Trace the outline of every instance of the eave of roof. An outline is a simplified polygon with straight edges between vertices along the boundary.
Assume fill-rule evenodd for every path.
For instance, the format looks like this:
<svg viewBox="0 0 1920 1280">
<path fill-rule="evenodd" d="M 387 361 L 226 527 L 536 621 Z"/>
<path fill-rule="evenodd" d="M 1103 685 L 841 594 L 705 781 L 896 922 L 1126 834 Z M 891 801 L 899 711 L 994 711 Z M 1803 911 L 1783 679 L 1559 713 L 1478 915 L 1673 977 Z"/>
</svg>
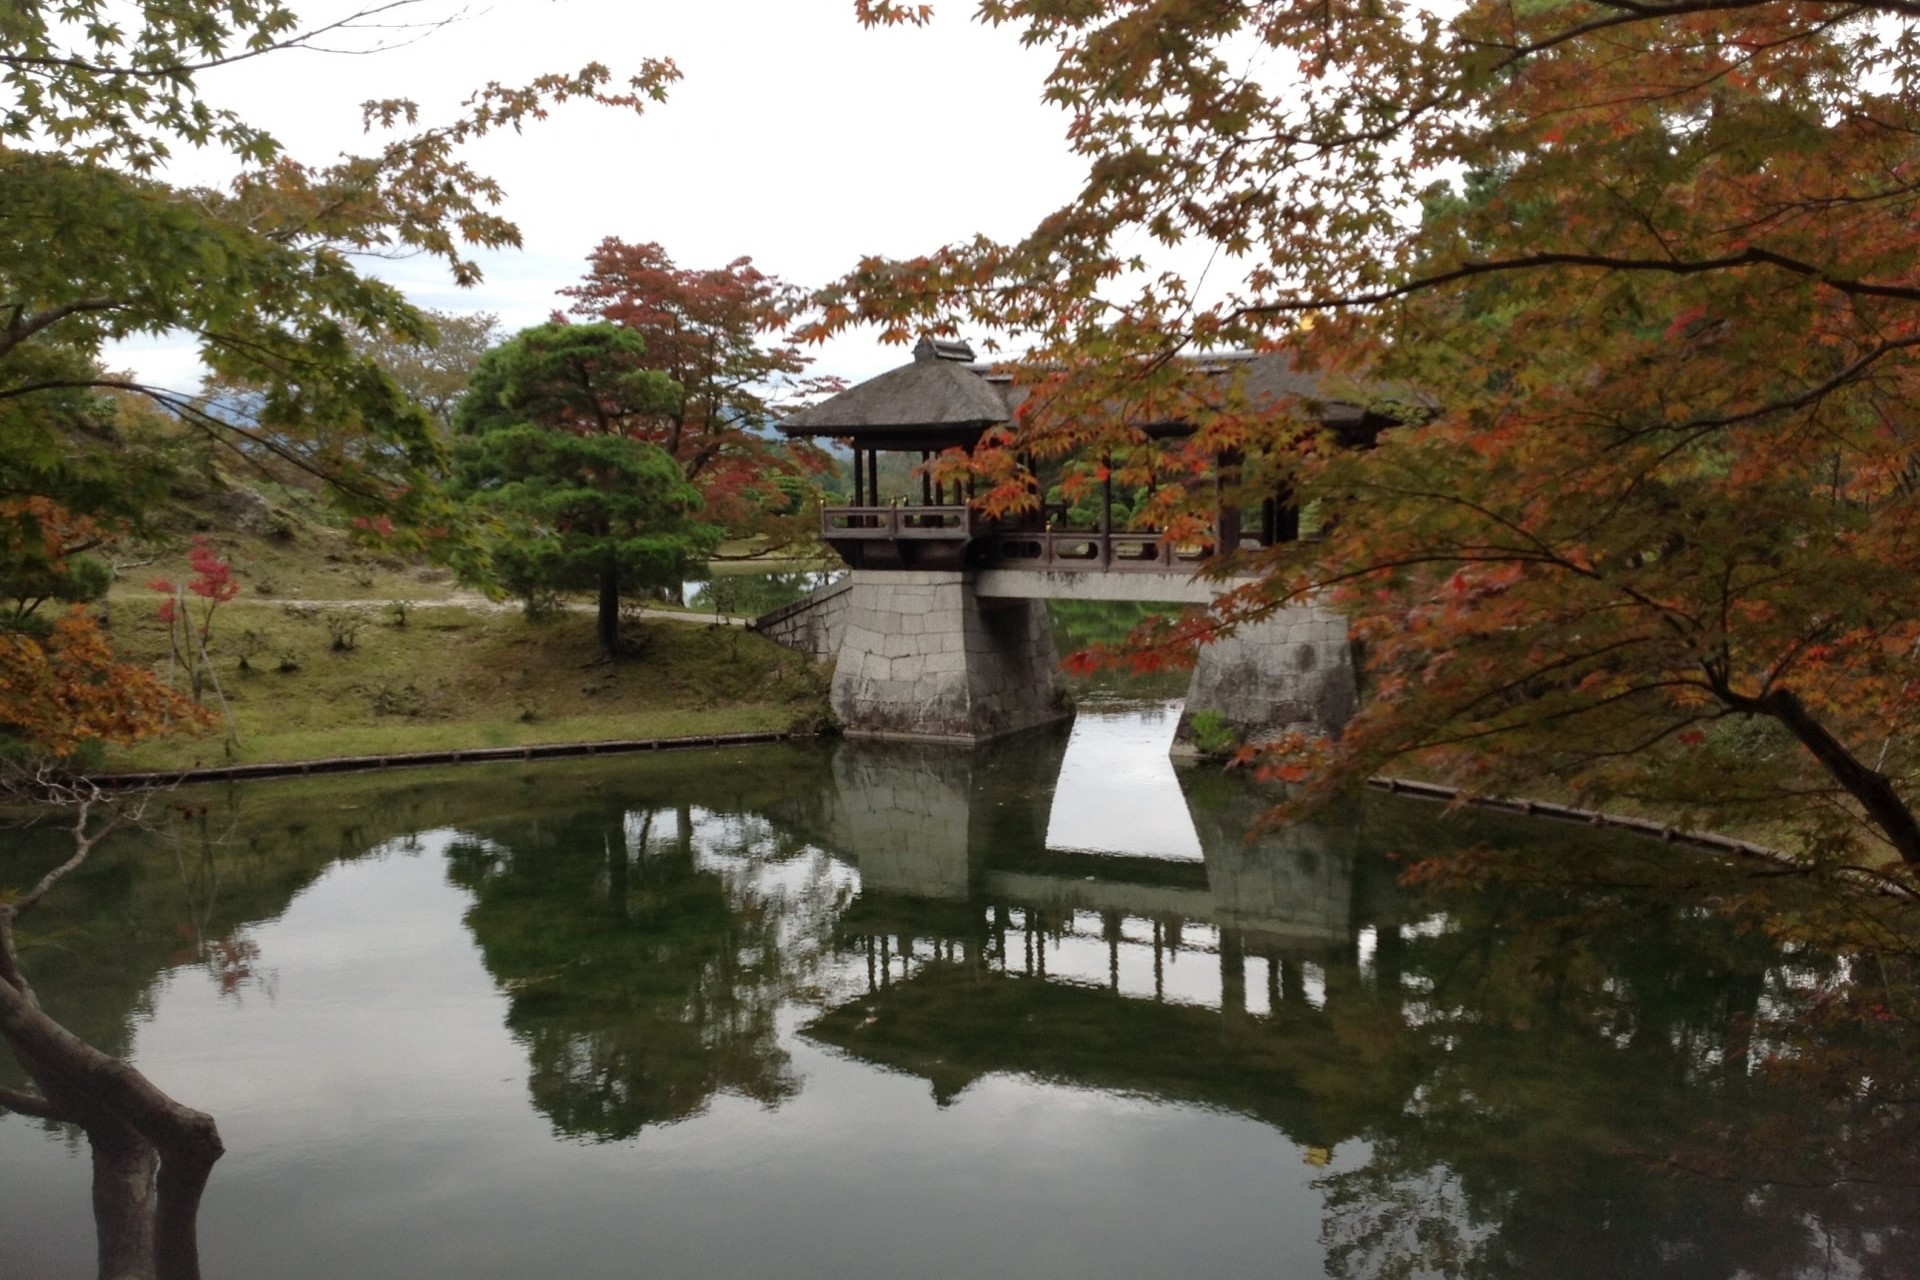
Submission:
<svg viewBox="0 0 1920 1280">
<path fill-rule="evenodd" d="M 850 438 L 868 445 L 902 448 L 968 446 L 990 427 L 1009 423 L 1031 388 L 1018 384 L 1004 367 L 921 358 L 852 387 L 778 424 L 786 435 Z M 1370 416 L 1365 407 L 1350 402 L 1320 399 L 1320 378 L 1296 369 L 1286 352 L 1230 352 L 1193 357 L 1204 372 L 1224 375 L 1243 370 L 1246 401 L 1257 406 L 1294 398 L 1311 404 L 1322 422 L 1331 427 L 1359 425 Z M 1152 435 L 1169 434 L 1187 429 L 1183 422 L 1137 423 Z"/>
</svg>

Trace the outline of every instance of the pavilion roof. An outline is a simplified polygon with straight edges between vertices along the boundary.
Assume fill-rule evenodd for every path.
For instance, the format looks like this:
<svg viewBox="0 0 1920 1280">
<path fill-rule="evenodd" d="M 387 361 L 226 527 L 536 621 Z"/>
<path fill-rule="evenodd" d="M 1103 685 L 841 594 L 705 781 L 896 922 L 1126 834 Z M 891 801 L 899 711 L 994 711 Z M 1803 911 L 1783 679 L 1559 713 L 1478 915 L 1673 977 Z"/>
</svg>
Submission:
<svg viewBox="0 0 1920 1280">
<path fill-rule="evenodd" d="M 1006 367 L 972 362 L 972 351 L 962 343 L 921 341 L 912 362 L 873 377 L 779 423 L 781 431 L 790 436 L 849 437 L 863 446 L 902 449 L 969 447 L 989 428 L 1008 423 L 1029 392 Z M 1320 377 L 1296 369 L 1288 352 L 1234 352 L 1189 357 L 1204 373 L 1225 378 L 1240 373 L 1249 402 L 1257 406 L 1295 398 L 1314 403 L 1319 419 L 1330 427 L 1358 427 L 1370 415 L 1364 406 L 1339 400 L 1320 400 Z M 1141 423 L 1147 429 L 1178 430 L 1184 423 Z"/>
<path fill-rule="evenodd" d="M 865 440 L 871 436 L 906 436 L 946 445 L 964 436 L 968 444 L 988 428 L 1011 420 L 1011 410 L 1001 387 L 983 376 L 983 367 L 937 356 L 916 354 L 914 361 L 860 383 L 780 423 L 780 429 L 790 436 L 848 436 Z"/>
</svg>

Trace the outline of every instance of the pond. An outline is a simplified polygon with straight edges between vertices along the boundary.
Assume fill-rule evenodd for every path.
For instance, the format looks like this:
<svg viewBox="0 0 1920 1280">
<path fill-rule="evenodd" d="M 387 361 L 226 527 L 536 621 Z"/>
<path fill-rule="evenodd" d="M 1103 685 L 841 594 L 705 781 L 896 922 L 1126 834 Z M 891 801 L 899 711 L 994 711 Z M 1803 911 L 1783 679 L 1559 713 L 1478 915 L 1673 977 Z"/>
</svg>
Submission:
<svg viewBox="0 0 1920 1280">
<path fill-rule="evenodd" d="M 973 750 L 855 742 L 729 749 L 181 791 L 153 830 L 111 846 L 37 913 L 26 963 L 51 1011 L 219 1120 L 227 1143 L 201 1217 L 209 1277 L 1049 1276 L 1912 1276 L 1917 1162 L 1905 1031 L 1810 1022 L 1865 966 L 1721 920 L 1695 896 L 1545 884 L 1486 891 L 1403 886 L 1405 859 L 1474 841 L 1629 868 L 1672 852 L 1567 827 L 1445 817 L 1436 807 L 1374 795 L 1333 818 L 1243 837 L 1273 797 L 1236 778 L 1169 764 L 1170 708 L 1107 705 L 1071 728 Z M 91 1256 L 85 1148 L 61 1130 L 0 1118 L 0 1274 L 15 1280 L 87 1274 Z M 53 848 L 29 838 L 0 855 L 0 883 L 20 883 Z"/>
</svg>

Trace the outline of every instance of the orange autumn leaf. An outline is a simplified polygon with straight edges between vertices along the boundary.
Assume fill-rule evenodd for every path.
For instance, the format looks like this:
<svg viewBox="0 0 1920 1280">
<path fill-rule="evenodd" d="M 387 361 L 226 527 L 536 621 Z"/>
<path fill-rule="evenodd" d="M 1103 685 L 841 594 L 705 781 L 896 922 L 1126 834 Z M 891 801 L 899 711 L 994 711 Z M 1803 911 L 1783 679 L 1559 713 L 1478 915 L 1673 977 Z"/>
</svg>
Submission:
<svg viewBox="0 0 1920 1280">
<path fill-rule="evenodd" d="M 213 717 L 204 709 L 193 705 L 150 672 L 117 661 L 104 635 L 83 607 L 76 606 L 56 621 L 46 637 L 17 632 L 0 636 L 0 724 L 37 750 L 63 760 L 90 742 L 127 744 L 166 732 L 195 731 L 211 727 Z"/>
</svg>

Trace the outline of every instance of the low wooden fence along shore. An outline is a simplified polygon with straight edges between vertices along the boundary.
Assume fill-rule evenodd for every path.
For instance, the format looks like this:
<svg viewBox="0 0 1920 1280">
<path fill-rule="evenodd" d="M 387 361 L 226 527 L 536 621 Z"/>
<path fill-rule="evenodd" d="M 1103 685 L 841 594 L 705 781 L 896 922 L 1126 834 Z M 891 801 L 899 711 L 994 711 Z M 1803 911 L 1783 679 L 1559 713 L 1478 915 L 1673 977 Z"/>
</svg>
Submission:
<svg viewBox="0 0 1920 1280">
<path fill-rule="evenodd" d="M 778 743 L 797 736 L 788 731 L 761 731 L 662 738 L 457 749 L 336 757 L 294 762 L 262 762 L 161 771 L 94 775 L 85 780 L 104 789 L 126 790 L 209 782 L 282 778 L 478 762 L 507 762 L 676 750 L 715 746 Z"/>
<path fill-rule="evenodd" d="M 1655 820 L 1600 812 L 1549 802 L 1515 798 L 1476 796 L 1448 786 L 1385 776 L 1368 779 L 1366 786 L 1400 795 L 1626 831 L 1677 845 L 1765 861 L 1797 874 L 1813 874 L 1816 866 L 1785 852 L 1748 841 L 1714 833 L 1683 830 Z M 1872 892 L 1909 900 L 1916 896 L 1906 885 L 1869 867 L 1832 867 L 1832 874 Z"/>
</svg>

